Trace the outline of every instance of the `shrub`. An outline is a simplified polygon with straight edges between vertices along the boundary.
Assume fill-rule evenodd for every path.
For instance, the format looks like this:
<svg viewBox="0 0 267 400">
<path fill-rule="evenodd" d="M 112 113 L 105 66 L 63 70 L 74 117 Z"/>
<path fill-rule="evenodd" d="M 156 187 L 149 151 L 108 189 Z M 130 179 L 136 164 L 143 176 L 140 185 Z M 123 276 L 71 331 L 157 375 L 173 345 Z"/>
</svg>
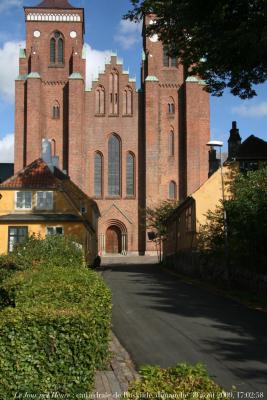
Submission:
<svg viewBox="0 0 267 400">
<path fill-rule="evenodd" d="M 111 321 L 111 295 L 101 278 L 94 272 L 84 267 L 71 268 L 65 265 L 65 260 L 61 259 L 62 266 L 40 265 L 18 272 L 4 281 L 3 288 L 9 296 L 11 305 L 3 309 L 0 314 L 0 398 L 10 399 L 14 397 L 17 392 L 24 396 L 26 392 L 37 395 L 41 393 L 55 392 L 68 395 L 91 391 L 96 369 L 102 369 L 108 356 L 108 338 Z M 57 250 L 51 250 L 56 255 L 55 259 L 59 260 Z"/>
<path fill-rule="evenodd" d="M 212 381 L 204 367 L 200 364 L 193 366 L 186 364 L 179 364 L 173 368 L 163 369 L 157 366 L 146 366 L 140 370 L 141 380 L 132 383 L 129 388 L 128 393 L 123 397 L 130 399 L 137 399 L 141 400 L 150 398 L 154 400 L 168 398 L 181 398 L 182 393 L 187 400 L 192 400 L 198 398 L 206 399 L 212 395 L 212 398 L 216 400 L 224 398 L 226 400 L 230 398 L 222 395 L 223 391 L 219 386 Z"/>
<path fill-rule="evenodd" d="M 45 239 L 41 239 L 38 235 L 32 235 L 21 244 L 16 246 L 11 256 L 18 269 L 26 269 L 34 265 L 42 263 L 49 266 L 79 266 L 83 264 L 83 252 L 81 247 L 77 242 L 76 238 L 62 235 L 48 235 Z"/>
</svg>

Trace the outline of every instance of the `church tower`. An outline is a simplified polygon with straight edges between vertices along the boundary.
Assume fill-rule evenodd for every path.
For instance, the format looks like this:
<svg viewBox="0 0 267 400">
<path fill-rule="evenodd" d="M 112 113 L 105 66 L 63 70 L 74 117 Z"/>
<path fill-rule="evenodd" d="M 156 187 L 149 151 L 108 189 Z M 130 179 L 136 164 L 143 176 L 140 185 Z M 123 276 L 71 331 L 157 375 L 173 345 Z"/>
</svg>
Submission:
<svg viewBox="0 0 267 400">
<path fill-rule="evenodd" d="M 70 174 L 75 182 L 79 184 L 79 180 L 82 158 L 82 141 L 83 137 L 85 61 L 83 57 L 84 25 L 84 9 L 74 7 L 66 0 L 43 0 L 37 7 L 25 7 L 26 39 L 26 48 L 20 50 L 19 75 L 16 81 L 15 160 L 15 168 L 16 172 L 40 157 L 42 140 L 47 139 L 51 140 L 53 155 L 59 156 L 59 166 Z"/>
<path fill-rule="evenodd" d="M 146 17 L 144 21 L 143 44 L 142 88 L 144 93 L 145 117 L 146 163 L 146 197 L 148 205 L 167 199 L 174 199 L 181 200 L 198 188 L 208 177 L 208 151 L 206 145 L 210 138 L 209 125 L 209 94 L 203 90 L 204 82 L 196 77 L 188 77 L 184 68 L 176 58 L 169 57 L 167 50 L 158 39 L 156 34 L 148 38 L 145 34 L 146 26 L 155 22 L 152 15 Z"/>
</svg>

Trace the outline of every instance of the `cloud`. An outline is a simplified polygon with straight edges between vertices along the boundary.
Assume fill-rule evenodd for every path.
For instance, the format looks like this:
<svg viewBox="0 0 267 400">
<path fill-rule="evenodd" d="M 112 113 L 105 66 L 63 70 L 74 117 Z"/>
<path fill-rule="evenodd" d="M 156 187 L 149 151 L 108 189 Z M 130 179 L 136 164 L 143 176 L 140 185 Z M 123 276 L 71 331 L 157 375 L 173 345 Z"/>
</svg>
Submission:
<svg viewBox="0 0 267 400">
<path fill-rule="evenodd" d="M 242 105 L 237 107 L 233 107 L 232 109 L 232 113 L 235 114 L 237 114 L 244 117 L 262 117 L 267 116 L 267 102 L 262 102 L 257 104 L 251 105 Z"/>
<path fill-rule="evenodd" d="M 109 60 L 112 53 L 112 51 L 110 50 L 106 50 L 102 51 L 94 49 L 88 44 L 85 44 L 86 56 L 86 84 L 90 87 L 93 79 L 97 78 L 99 72 L 103 71 L 105 66 L 105 63 Z"/>
<path fill-rule="evenodd" d="M 14 134 L 7 134 L 6 136 L 1 139 L 0 140 L 0 163 L 9 163 L 14 162 Z"/>
<path fill-rule="evenodd" d="M 117 32 L 114 38 L 115 41 L 120 44 L 121 47 L 125 50 L 127 50 L 131 48 L 137 43 L 142 40 L 141 39 L 142 23 L 135 23 L 128 20 L 121 20 L 117 29 Z"/>
<path fill-rule="evenodd" d="M 9 10 L 10 8 L 17 7 L 21 7 L 22 5 L 22 0 L 1 0 L 0 5 L 0 13 Z"/>
<path fill-rule="evenodd" d="M 15 86 L 14 81 L 18 75 L 19 55 L 19 51 L 20 45 L 23 49 L 25 47 L 25 43 L 21 41 L 21 42 L 10 41 L 3 44 L 2 49 L 0 46 L 0 95 L 6 100 L 14 100 Z"/>
</svg>

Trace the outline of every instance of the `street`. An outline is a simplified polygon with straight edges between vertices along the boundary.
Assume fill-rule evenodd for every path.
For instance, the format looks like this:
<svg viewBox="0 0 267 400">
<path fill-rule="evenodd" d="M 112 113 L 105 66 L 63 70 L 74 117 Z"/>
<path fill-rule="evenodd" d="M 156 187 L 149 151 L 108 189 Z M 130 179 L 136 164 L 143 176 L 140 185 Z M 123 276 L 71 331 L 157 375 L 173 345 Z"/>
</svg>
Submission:
<svg viewBox="0 0 267 400">
<path fill-rule="evenodd" d="M 162 367 L 169 367 L 181 362 L 196 363 L 200 362 L 205 364 L 212 378 L 225 389 L 230 390 L 234 385 L 239 391 L 264 392 L 267 399 L 267 314 L 251 310 L 236 302 L 213 293 L 207 290 L 184 282 L 163 271 L 156 265 L 123 264 L 123 258 L 120 265 L 110 264 L 103 267 L 103 278 L 111 289 L 113 294 L 113 330 L 123 345 L 130 354 L 137 367 L 147 364 L 156 364 Z"/>
</svg>

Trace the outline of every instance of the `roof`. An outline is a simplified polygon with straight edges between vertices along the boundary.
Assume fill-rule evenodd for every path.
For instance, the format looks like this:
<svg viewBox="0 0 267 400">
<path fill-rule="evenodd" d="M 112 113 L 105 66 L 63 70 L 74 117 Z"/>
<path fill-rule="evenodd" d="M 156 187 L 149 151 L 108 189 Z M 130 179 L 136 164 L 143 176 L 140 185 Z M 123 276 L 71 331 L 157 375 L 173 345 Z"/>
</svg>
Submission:
<svg viewBox="0 0 267 400">
<path fill-rule="evenodd" d="M 36 7 L 41 8 L 46 8 L 63 9 L 71 9 L 75 8 L 67 1 L 69 0 L 44 0 Z"/>
<path fill-rule="evenodd" d="M 3 220 L 3 222 L 7 221 L 26 222 L 31 221 L 60 222 L 62 221 L 66 222 L 82 222 L 82 218 L 78 216 L 71 214 L 48 214 L 42 213 L 44 214 L 9 214 L 1 216 L 0 217 L 0 224 Z"/>
<path fill-rule="evenodd" d="M 50 170 L 46 163 L 40 158 L 33 162 L 28 166 L 22 170 L 12 177 L 0 184 L 0 188 L 11 189 L 49 189 L 55 189 L 59 186 L 57 180 L 65 180 L 69 178 L 66 175 L 56 167 L 54 169 L 54 173 Z"/>
<path fill-rule="evenodd" d="M 267 142 L 253 135 L 251 135 L 240 145 L 236 158 L 238 160 L 267 160 Z"/>
</svg>

